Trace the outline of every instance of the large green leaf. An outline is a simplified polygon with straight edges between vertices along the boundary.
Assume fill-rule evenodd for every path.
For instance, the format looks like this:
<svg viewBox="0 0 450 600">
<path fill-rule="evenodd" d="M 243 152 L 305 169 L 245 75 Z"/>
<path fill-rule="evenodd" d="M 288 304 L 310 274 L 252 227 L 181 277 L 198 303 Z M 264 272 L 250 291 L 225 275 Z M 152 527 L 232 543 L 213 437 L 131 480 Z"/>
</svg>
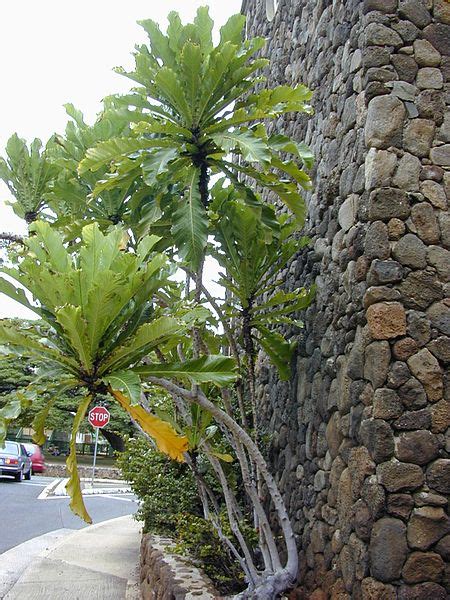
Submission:
<svg viewBox="0 0 450 600">
<path fill-rule="evenodd" d="M 113 390 L 117 390 L 123 393 L 127 398 L 131 405 L 136 405 L 140 403 L 141 387 L 141 382 L 139 376 L 134 372 L 130 370 L 124 371 L 116 371 L 107 375 L 103 379 L 104 382 L 110 385 Z"/>
<path fill-rule="evenodd" d="M 2 446 L 6 437 L 8 426 L 10 422 L 19 417 L 23 410 L 29 407 L 32 402 L 36 399 L 36 394 L 33 390 L 27 389 L 23 389 L 21 390 L 16 390 L 13 397 L 8 400 L 4 406 L 0 410 L 0 447 Z"/>
<path fill-rule="evenodd" d="M 297 184 L 291 181 L 280 179 L 279 176 L 273 173 L 267 173 L 259 171 L 251 165 L 239 165 L 230 163 L 224 160 L 217 161 L 225 170 L 231 179 L 239 183 L 239 181 L 233 173 L 233 169 L 252 179 L 261 186 L 275 193 L 290 210 L 295 217 L 299 227 L 303 225 L 306 217 L 306 206 L 304 200 L 298 191 Z"/>
<path fill-rule="evenodd" d="M 266 327 L 258 326 L 258 330 L 261 334 L 258 341 L 271 360 L 278 370 L 279 375 L 281 380 L 288 380 L 291 374 L 291 370 L 290 366 L 293 352 L 295 347 L 295 343 L 291 343 L 286 341 L 281 334 L 273 331 L 269 331 Z"/>
<path fill-rule="evenodd" d="M 136 334 L 123 345 L 116 348 L 100 365 L 99 372 L 101 374 L 122 369 L 128 366 L 139 359 L 157 345 L 164 342 L 170 337 L 183 331 L 183 324 L 171 317 L 163 316 L 149 323 L 144 324 L 137 330 Z"/>
<path fill-rule="evenodd" d="M 146 120 L 138 122 L 132 129 L 134 133 L 141 134 L 162 134 L 173 137 L 177 140 L 188 140 L 192 139 L 192 134 L 190 130 L 172 122 L 166 120 L 148 116 L 145 116 Z"/>
<path fill-rule="evenodd" d="M 223 96 L 223 92 L 222 87 L 224 80 L 230 69 L 232 62 L 236 55 L 237 47 L 230 42 L 226 42 L 218 48 L 217 47 L 210 57 L 209 62 L 210 67 L 205 75 L 201 92 L 199 96 L 200 99 L 198 113 L 198 119 L 201 120 L 212 106 L 214 106 L 215 100 Z"/>
<path fill-rule="evenodd" d="M 268 115 L 273 116 L 282 114 L 286 112 L 313 112 L 308 103 L 312 96 L 312 92 L 303 84 L 299 84 L 293 87 L 285 85 L 278 86 L 272 89 L 264 89 L 253 94 L 247 97 L 242 103 L 238 103 L 237 110 L 243 106 L 252 106 L 256 109 L 265 111 Z"/>
<path fill-rule="evenodd" d="M 290 312 L 301 310 L 307 307 L 311 302 L 314 296 L 315 290 L 314 286 L 309 289 L 303 288 L 296 290 L 293 292 L 286 292 L 282 290 L 278 290 L 270 299 L 264 302 L 258 303 L 256 310 L 260 311 L 265 309 L 284 310 L 284 308 L 288 308 Z"/>
<path fill-rule="evenodd" d="M 163 67 L 158 70 L 154 79 L 155 85 L 160 95 L 161 99 L 166 101 L 170 107 L 180 115 L 182 125 L 184 126 L 189 125 L 192 115 L 192 107 L 188 104 L 181 88 L 179 79 L 178 79 L 176 71 L 168 67 Z"/>
<path fill-rule="evenodd" d="M 66 273 L 70 271 L 71 265 L 71 260 L 64 246 L 60 235 L 47 223 L 43 221 L 36 221 L 30 227 L 30 231 L 38 232 L 39 236 L 30 236 L 26 242 L 31 251 L 39 256 L 39 252 L 43 250 L 45 253 L 45 260 L 57 273 Z"/>
<path fill-rule="evenodd" d="M 145 183 L 150 186 L 154 185 L 156 183 L 158 175 L 164 173 L 168 164 L 178 156 L 178 149 L 175 147 L 165 148 L 148 153 L 142 165 L 143 174 Z"/>
<path fill-rule="evenodd" d="M 182 75 L 184 82 L 184 88 L 187 101 L 192 107 L 192 119 L 195 124 L 198 107 L 198 96 L 201 89 L 202 67 L 203 57 L 201 47 L 197 44 L 188 41 L 184 46 L 181 53 L 180 58 L 182 70 Z"/>
<path fill-rule="evenodd" d="M 249 162 L 265 163 L 270 161 L 271 154 L 267 145 L 262 139 L 256 136 L 249 130 L 238 130 L 229 131 L 211 136 L 216 145 L 220 147 L 227 153 L 238 150 L 244 159 Z"/>
<path fill-rule="evenodd" d="M 63 355 L 60 351 L 54 349 L 39 341 L 34 337 L 27 333 L 18 331 L 17 328 L 7 324 L 0 323 L 0 346 L 4 345 L 8 350 L 17 348 L 19 352 L 31 357 L 39 361 L 49 361 L 57 364 L 61 366 L 70 373 L 76 373 L 78 364 L 72 357 Z"/>
<path fill-rule="evenodd" d="M 275 168 L 285 172 L 287 174 L 298 183 L 305 189 L 307 190 L 311 188 L 311 182 L 310 178 L 307 173 L 300 169 L 297 164 L 293 161 L 283 161 L 277 157 L 272 156 L 271 165 Z"/>
<path fill-rule="evenodd" d="M 164 140 L 156 139 L 140 139 L 133 137 L 128 137 L 124 138 L 117 138 L 102 142 L 91 148 L 86 153 L 86 157 L 81 162 L 78 169 L 80 176 L 89 171 L 96 171 L 106 165 L 125 156 L 131 155 L 142 150 L 157 147 L 161 147 L 165 145 Z"/>
<path fill-rule="evenodd" d="M 84 369 L 89 373 L 93 365 L 93 358 L 90 349 L 89 339 L 87 331 L 87 323 L 83 316 L 80 306 L 66 305 L 55 311 L 57 320 L 64 330 L 72 347 L 73 347 Z"/>
<path fill-rule="evenodd" d="M 192 169 L 186 182 L 187 187 L 183 197 L 179 200 L 173 216 L 172 233 L 174 237 L 180 257 L 191 265 L 192 269 L 196 271 L 202 259 L 206 245 L 208 224 L 206 212 L 201 200 L 199 186 L 199 179 L 200 175 L 198 169 Z"/>
<path fill-rule="evenodd" d="M 133 370 L 143 376 L 164 377 L 175 378 L 186 377 L 196 383 L 213 383 L 219 386 L 228 385 L 237 379 L 235 360 L 229 357 L 209 355 L 181 363 L 173 363 L 153 364 L 136 367 Z"/>
<path fill-rule="evenodd" d="M 161 59 L 164 65 L 170 67 L 176 67 L 175 55 L 173 50 L 170 45 L 169 40 L 160 30 L 159 25 L 154 21 L 150 19 L 137 21 L 139 25 L 141 25 L 149 36 L 150 43 L 153 56 Z"/>
<path fill-rule="evenodd" d="M 6 403 L 0 410 L 0 419 L 9 420 L 14 420 L 20 415 L 22 411 L 22 407 L 20 401 L 15 398 Z"/>
<path fill-rule="evenodd" d="M 220 45 L 224 45 L 227 41 L 237 46 L 242 42 L 246 19 L 243 14 L 233 14 L 227 21 L 220 29 Z"/>
<path fill-rule="evenodd" d="M 314 155 L 308 146 L 301 142 L 296 142 L 284 135 L 280 134 L 276 134 L 269 137 L 268 140 L 270 147 L 276 150 L 292 154 L 301 159 L 306 168 L 312 168 L 314 160 Z"/>
<path fill-rule="evenodd" d="M 30 303 L 23 289 L 15 287 L 14 285 L 4 278 L 0 278 L 0 292 L 6 295 L 12 299 L 18 302 L 30 310 L 40 315 L 40 309 Z"/>
<path fill-rule="evenodd" d="M 213 22 L 209 15 L 208 6 L 203 6 L 198 8 L 196 16 L 194 19 L 194 23 L 197 28 L 199 36 L 199 39 L 202 50 L 205 54 L 211 51 L 213 46 L 212 42 L 212 38 Z"/>
</svg>

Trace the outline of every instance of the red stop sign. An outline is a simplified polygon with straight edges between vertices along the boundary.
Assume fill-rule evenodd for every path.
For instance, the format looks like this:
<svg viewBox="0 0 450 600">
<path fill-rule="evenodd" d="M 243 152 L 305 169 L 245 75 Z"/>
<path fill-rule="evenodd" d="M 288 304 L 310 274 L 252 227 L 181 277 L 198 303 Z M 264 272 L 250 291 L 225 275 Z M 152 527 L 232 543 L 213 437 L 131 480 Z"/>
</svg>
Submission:
<svg viewBox="0 0 450 600">
<path fill-rule="evenodd" d="M 110 419 L 110 414 L 106 407 L 98 406 L 93 408 L 89 411 L 88 418 L 89 422 L 93 427 L 97 428 L 101 428 L 105 426 L 109 423 Z"/>
</svg>

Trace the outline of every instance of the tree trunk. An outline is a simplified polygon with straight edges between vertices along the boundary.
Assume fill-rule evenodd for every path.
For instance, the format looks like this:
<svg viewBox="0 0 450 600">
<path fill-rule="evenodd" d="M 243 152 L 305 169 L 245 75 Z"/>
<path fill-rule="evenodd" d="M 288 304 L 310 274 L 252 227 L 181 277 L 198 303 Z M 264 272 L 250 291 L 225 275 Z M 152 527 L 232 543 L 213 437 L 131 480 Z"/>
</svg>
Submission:
<svg viewBox="0 0 450 600">
<path fill-rule="evenodd" d="M 119 452 L 123 452 L 125 449 L 125 444 L 123 438 L 118 434 L 108 430 L 100 429 L 100 431 L 103 436 L 108 442 L 110 444 L 114 451 Z"/>
</svg>

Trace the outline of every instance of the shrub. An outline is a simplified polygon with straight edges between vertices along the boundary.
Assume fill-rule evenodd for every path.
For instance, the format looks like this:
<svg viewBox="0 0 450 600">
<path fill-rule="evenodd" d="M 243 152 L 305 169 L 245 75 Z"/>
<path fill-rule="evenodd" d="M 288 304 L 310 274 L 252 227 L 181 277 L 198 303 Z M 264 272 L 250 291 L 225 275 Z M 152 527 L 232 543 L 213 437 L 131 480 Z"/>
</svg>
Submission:
<svg viewBox="0 0 450 600">
<path fill-rule="evenodd" d="M 132 438 L 126 441 L 126 451 L 118 455 L 118 463 L 126 480 L 130 482 L 132 488 L 142 503 L 137 515 L 139 519 L 144 521 L 144 531 L 162 535 L 175 536 L 175 517 L 179 512 L 186 511 L 199 516 L 203 513 L 194 478 L 186 463 L 176 463 L 152 448 L 144 438 Z"/>
<path fill-rule="evenodd" d="M 194 476 L 185 463 L 176 463 L 152 448 L 143 437 L 126 439 L 126 450 L 118 455 L 118 464 L 124 476 L 142 503 L 136 517 L 144 522 L 144 532 L 170 536 L 175 542 L 175 552 L 188 556 L 208 575 L 221 594 L 231 594 L 242 590 L 246 586 L 240 566 L 221 541 L 211 522 L 202 518 L 203 512 Z M 228 521 L 224 517 L 222 525 L 225 534 L 230 535 Z M 207 473 L 203 474 L 213 489 L 217 484 Z M 247 528 L 245 537 L 254 535 L 254 531 Z"/>
<path fill-rule="evenodd" d="M 210 578 L 221 594 L 233 594 L 241 591 L 246 587 L 243 573 L 238 563 L 221 541 L 216 531 L 210 522 L 202 518 L 189 513 L 180 513 L 176 518 L 176 542 L 175 551 L 181 554 L 186 554 L 194 560 Z"/>
</svg>

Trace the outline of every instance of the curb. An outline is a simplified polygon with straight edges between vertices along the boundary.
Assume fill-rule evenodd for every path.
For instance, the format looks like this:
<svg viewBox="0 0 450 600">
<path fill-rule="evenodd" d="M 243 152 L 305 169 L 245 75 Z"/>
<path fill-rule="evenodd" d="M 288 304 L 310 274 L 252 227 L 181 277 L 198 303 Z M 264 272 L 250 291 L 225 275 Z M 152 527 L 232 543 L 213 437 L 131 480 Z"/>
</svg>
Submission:
<svg viewBox="0 0 450 600">
<path fill-rule="evenodd" d="M 82 495 L 90 496 L 93 495 L 129 494 L 132 492 L 130 487 L 112 488 L 87 488 L 82 489 Z"/>
<path fill-rule="evenodd" d="M 47 554 L 55 548 L 74 532 L 74 530 L 62 528 L 35 537 L 11 548 L 0 555 L 0 599 L 4 597 L 36 558 Z"/>
<path fill-rule="evenodd" d="M 39 500 L 68 498 L 69 497 L 66 491 L 66 485 L 68 481 L 68 478 L 57 478 L 42 490 L 38 497 Z M 82 491 L 82 496 L 90 496 L 114 494 L 128 494 L 132 493 L 131 487 L 128 484 L 115 487 L 108 487 L 100 488 L 85 487 Z M 97 483 L 122 483 L 122 480 L 114 480 L 100 479 L 94 481 Z M 92 481 L 83 477 L 80 481 L 84 483 Z"/>
<path fill-rule="evenodd" d="M 61 479 L 57 478 L 56 479 L 46 486 L 39 495 L 37 499 L 46 499 L 49 495 L 53 494 L 54 491 Z"/>
</svg>

